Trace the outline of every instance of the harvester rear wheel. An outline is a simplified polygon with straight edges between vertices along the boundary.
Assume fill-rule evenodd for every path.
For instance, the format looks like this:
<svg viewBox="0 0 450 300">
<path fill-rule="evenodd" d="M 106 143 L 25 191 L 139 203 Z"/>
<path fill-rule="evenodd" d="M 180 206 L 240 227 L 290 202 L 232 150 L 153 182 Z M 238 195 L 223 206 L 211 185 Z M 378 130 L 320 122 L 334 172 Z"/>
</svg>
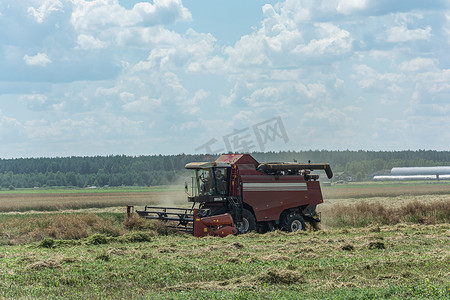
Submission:
<svg viewBox="0 0 450 300">
<path fill-rule="evenodd" d="M 284 216 L 284 217 L 282 225 L 283 230 L 290 232 L 294 232 L 300 230 L 306 230 L 306 226 L 304 221 L 302 217 L 299 214 L 295 213 L 289 213 Z"/>
<path fill-rule="evenodd" d="M 243 209 L 242 213 L 242 217 L 243 221 L 241 222 L 236 223 L 236 226 L 239 234 L 247 233 L 253 231 L 255 231 L 256 227 L 256 222 L 255 218 L 252 213 L 248 210 L 247 209 Z"/>
</svg>

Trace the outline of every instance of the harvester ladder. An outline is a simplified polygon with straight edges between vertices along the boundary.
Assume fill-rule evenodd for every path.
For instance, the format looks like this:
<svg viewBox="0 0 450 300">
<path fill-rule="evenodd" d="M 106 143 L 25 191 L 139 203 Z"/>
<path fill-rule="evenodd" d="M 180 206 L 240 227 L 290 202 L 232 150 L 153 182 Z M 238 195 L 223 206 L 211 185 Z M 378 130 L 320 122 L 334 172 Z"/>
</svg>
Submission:
<svg viewBox="0 0 450 300">
<path fill-rule="evenodd" d="M 242 200 L 240 197 L 230 197 L 228 198 L 229 204 L 229 210 L 231 211 L 231 215 L 232 215 L 235 222 L 242 222 L 243 218 L 242 213 L 243 209 L 243 205 Z"/>
</svg>

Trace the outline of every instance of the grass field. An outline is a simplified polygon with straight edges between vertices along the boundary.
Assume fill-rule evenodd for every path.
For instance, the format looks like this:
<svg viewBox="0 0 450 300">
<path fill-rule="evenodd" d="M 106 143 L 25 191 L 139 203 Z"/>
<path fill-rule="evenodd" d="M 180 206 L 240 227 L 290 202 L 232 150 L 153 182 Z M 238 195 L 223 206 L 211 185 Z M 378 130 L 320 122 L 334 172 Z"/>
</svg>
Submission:
<svg viewBox="0 0 450 300">
<path fill-rule="evenodd" d="M 345 299 L 450 299 L 450 185 L 419 183 L 409 184 L 391 183 L 387 184 L 368 184 L 323 187 L 325 203 L 319 206 L 323 221 L 321 230 L 295 233 L 271 232 L 263 235 L 251 234 L 221 238 L 199 238 L 171 233 L 163 225 L 139 219 L 125 222 L 125 204 L 139 205 L 152 204 L 176 205 L 187 204 L 184 189 L 149 190 L 134 188 L 104 192 L 64 191 L 6 191 L 0 193 L 0 253 L 0 298 L 100 298 L 225 299 L 313 299 L 322 298 Z"/>
<path fill-rule="evenodd" d="M 450 297 L 449 272 L 449 224 L 434 225 L 401 225 L 339 230 L 292 233 L 274 232 L 263 235 L 253 234 L 223 238 L 198 238 L 177 235 L 159 236 L 138 232 L 114 238 L 98 234 L 76 242 L 47 242 L 33 245 L 0 247 L 0 296 L 8 298 L 114 298 L 213 299 L 300 299 L 339 298 L 343 299 L 426 298 L 444 299 Z"/>
</svg>

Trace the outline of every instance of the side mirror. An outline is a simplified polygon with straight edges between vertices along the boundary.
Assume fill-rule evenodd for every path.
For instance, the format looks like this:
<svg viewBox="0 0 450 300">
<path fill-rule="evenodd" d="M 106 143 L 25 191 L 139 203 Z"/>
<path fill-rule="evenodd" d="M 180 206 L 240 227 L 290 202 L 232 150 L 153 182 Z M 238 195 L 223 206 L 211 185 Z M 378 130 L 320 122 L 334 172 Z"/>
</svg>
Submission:
<svg viewBox="0 0 450 300">
<path fill-rule="evenodd" d="M 189 183 L 185 182 L 185 192 L 189 197 L 190 195 L 188 189 L 188 184 Z"/>
</svg>

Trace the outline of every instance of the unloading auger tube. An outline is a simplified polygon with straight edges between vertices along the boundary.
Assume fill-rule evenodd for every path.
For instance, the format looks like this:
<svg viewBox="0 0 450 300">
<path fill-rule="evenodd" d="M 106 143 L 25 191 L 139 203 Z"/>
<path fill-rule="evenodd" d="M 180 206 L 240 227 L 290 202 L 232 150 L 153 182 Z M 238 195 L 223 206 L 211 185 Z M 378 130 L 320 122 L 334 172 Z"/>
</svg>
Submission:
<svg viewBox="0 0 450 300">
<path fill-rule="evenodd" d="M 313 164 L 307 163 L 309 164 L 297 163 L 263 163 L 258 165 L 257 170 L 260 170 L 267 173 L 279 171 L 283 171 L 306 170 L 324 170 L 327 175 L 328 179 L 332 179 L 333 175 L 330 165 L 326 163 L 324 164 Z"/>
</svg>

